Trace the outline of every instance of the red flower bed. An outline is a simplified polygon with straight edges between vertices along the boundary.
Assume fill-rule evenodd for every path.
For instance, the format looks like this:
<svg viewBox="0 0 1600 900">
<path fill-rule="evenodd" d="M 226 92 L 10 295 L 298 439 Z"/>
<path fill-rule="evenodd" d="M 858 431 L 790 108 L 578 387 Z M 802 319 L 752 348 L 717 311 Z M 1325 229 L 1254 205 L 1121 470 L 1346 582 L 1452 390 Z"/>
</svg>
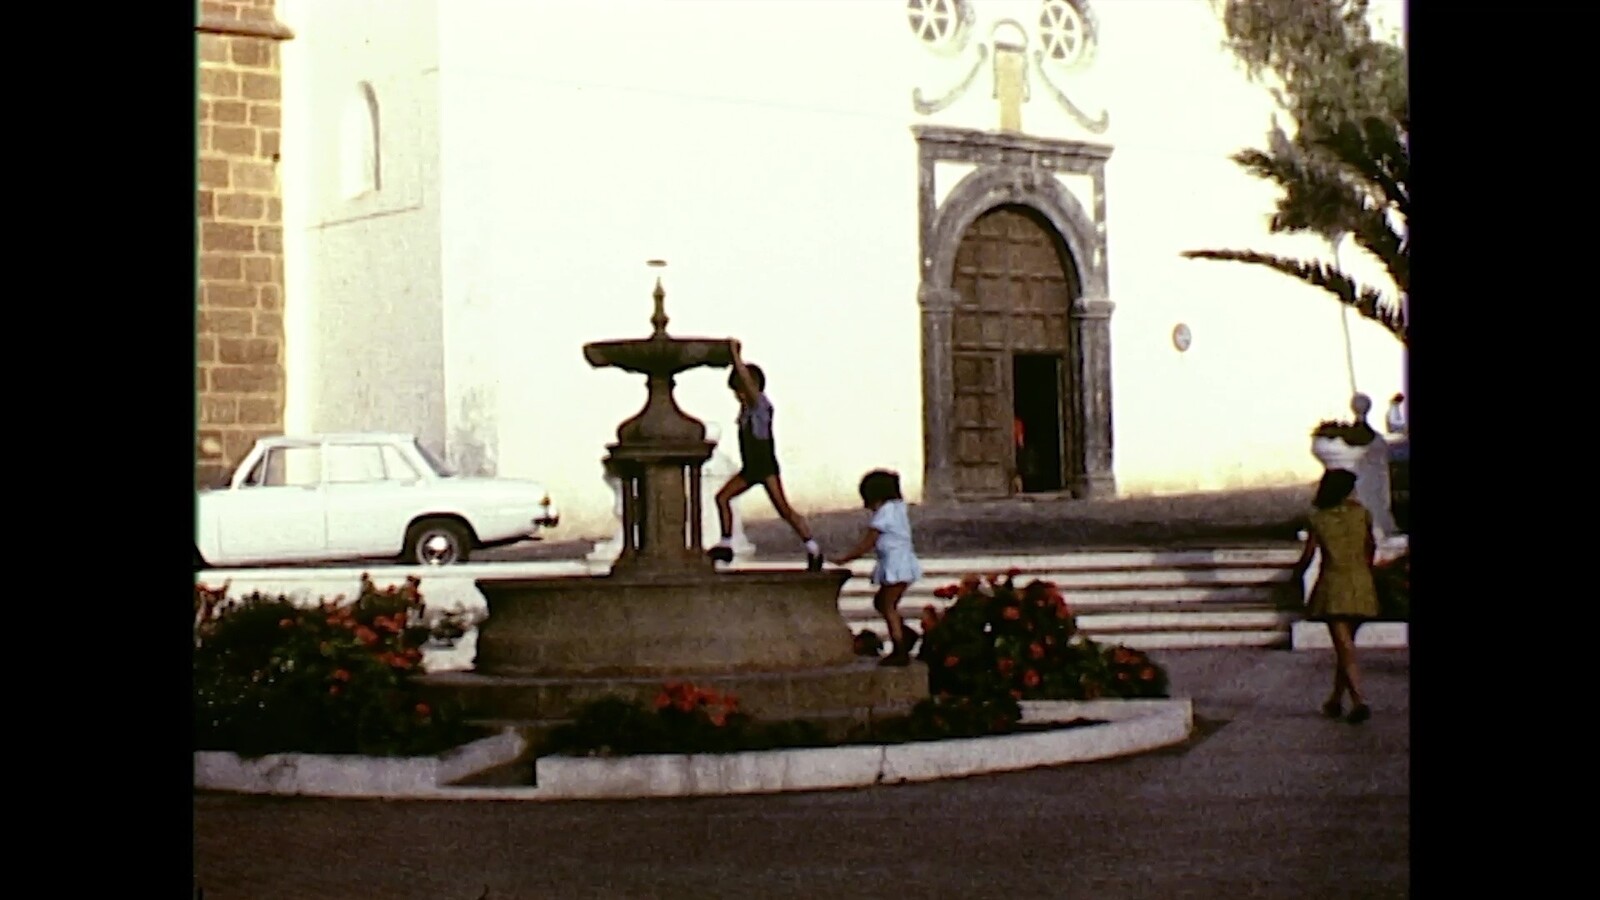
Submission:
<svg viewBox="0 0 1600 900">
<path fill-rule="evenodd" d="M 1015 569 L 1003 575 L 968 576 L 959 583 L 935 590 L 936 597 L 955 600 L 944 612 L 932 606 L 923 609 L 924 636 L 918 657 L 928 664 L 931 694 L 982 698 L 1002 696 L 1018 699 L 1071 699 L 1167 697 L 1168 673 L 1141 651 L 1122 646 L 1105 646 L 1079 633 L 1073 610 L 1056 584 L 1037 580 L 1018 588 Z"/>
<path fill-rule="evenodd" d="M 226 588 L 195 587 L 195 645 L 193 655 L 195 735 L 197 749 L 233 751 L 248 757 L 277 752 L 356 753 L 371 755 L 431 754 L 465 742 L 472 736 L 452 710 L 425 699 L 412 677 L 421 670 L 422 645 L 436 634 L 427 622 L 416 578 L 401 586 L 379 589 L 363 575 L 359 596 L 349 604 L 341 596 L 306 607 L 285 598 L 254 594 L 232 603 L 226 599 Z M 448 616 L 439 629 L 460 630 Z"/>
</svg>

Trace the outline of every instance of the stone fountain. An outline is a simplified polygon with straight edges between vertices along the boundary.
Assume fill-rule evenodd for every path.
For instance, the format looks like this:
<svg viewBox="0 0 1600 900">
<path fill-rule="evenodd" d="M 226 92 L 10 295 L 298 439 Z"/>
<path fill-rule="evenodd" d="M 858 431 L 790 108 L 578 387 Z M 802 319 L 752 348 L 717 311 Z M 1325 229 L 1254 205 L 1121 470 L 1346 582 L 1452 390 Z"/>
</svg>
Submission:
<svg viewBox="0 0 1600 900">
<path fill-rule="evenodd" d="M 839 592 L 850 576 L 847 570 L 764 569 L 719 571 L 703 551 L 700 470 L 714 449 L 703 423 L 680 410 L 673 396 L 676 374 L 702 366 L 725 368 L 732 364 L 731 340 L 669 337 L 660 279 L 654 289 L 653 333 L 648 338 L 591 343 L 583 349 L 589 365 L 645 375 L 649 395 L 643 408 L 619 427 L 603 463 L 621 482 L 623 528 L 621 551 L 607 574 L 542 578 L 483 578 L 475 582 L 487 600 L 488 616 L 479 627 L 474 671 L 428 675 L 425 682 L 462 700 L 474 719 L 502 724 L 536 725 L 566 718 L 580 704 L 610 693 L 650 701 L 665 680 L 684 679 L 738 695 L 742 709 L 766 719 L 802 718 L 831 723 L 902 712 L 928 694 L 923 667 L 882 668 L 852 653 L 852 634 L 838 611 Z"/>
</svg>

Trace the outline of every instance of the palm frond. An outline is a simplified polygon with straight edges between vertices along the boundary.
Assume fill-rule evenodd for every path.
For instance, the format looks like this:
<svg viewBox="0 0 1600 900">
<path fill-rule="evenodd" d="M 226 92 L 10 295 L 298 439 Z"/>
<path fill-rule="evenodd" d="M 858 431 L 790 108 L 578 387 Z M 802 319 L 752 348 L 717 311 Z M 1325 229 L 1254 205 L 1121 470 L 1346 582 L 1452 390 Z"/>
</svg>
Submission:
<svg viewBox="0 0 1600 900">
<path fill-rule="evenodd" d="M 1234 153 L 1232 160 L 1254 176 L 1273 182 L 1281 189 L 1268 230 L 1274 233 L 1314 233 L 1329 239 L 1345 233 L 1383 264 L 1401 293 L 1409 290 L 1409 258 L 1404 236 L 1393 227 L 1387 211 L 1393 207 L 1405 220 L 1410 206 L 1404 178 L 1408 175 L 1406 155 L 1397 133 L 1385 133 L 1381 123 L 1364 129 L 1342 129 L 1337 133 L 1321 137 L 1308 147 L 1294 143 L 1276 126 L 1269 135 L 1269 150 L 1247 149 Z M 1368 152 L 1384 154 L 1384 159 L 1362 158 Z"/>
<path fill-rule="evenodd" d="M 1181 253 L 1184 258 L 1239 262 L 1267 267 L 1333 294 L 1342 303 L 1354 309 L 1363 317 L 1381 324 L 1403 343 L 1407 343 L 1407 331 L 1401 301 L 1391 300 L 1379 289 L 1357 284 L 1349 275 L 1330 265 L 1317 260 L 1299 260 L 1247 250 L 1192 250 Z"/>
<path fill-rule="evenodd" d="M 1409 159 L 1404 134 L 1397 125 L 1375 117 L 1370 117 L 1361 123 L 1345 122 L 1333 133 L 1318 137 L 1315 142 L 1341 163 L 1378 187 L 1386 201 L 1393 204 L 1404 217 L 1409 219 L 1409 192 L 1407 186 L 1409 171 Z"/>
</svg>

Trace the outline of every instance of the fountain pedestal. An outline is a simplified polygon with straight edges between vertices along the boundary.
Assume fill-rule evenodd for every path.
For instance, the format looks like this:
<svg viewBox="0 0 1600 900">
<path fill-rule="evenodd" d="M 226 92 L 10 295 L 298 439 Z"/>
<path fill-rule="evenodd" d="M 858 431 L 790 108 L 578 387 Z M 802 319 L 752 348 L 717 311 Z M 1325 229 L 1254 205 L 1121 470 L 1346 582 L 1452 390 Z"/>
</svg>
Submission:
<svg viewBox="0 0 1600 900">
<path fill-rule="evenodd" d="M 714 431 L 715 426 L 708 425 L 708 442 L 713 446 L 711 456 L 700 468 L 700 515 L 703 535 L 708 537 L 717 532 L 719 525 L 714 499 L 716 493 L 740 468 L 723 452 L 719 452 L 718 432 Z M 597 543 L 586 558 L 591 563 L 612 563 L 618 559 L 624 539 L 622 520 L 623 488 L 620 477 L 607 462 L 604 466 L 604 482 L 614 495 L 613 514 L 616 522 L 612 537 Z M 731 542 L 735 560 L 747 560 L 753 558 L 756 548 L 749 540 L 737 511 L 733 509 Z"/>
<path fill-rule="evenodd" d="M 903 711 L 928 694 L 923 667 L 882 668 L 853 654 L 851 633 L 838 609 L 839 592 L 851 573 L 840 568 L 811 573 L 802 569 L 719 572 L 705 553 L 702 536 L 701 469 L 713 450 L 703 423 L 680 410 L 673 397 L 674 375 L 699 366 L 726 367 L 733 363 L 730 340 L 668 337 L 663 288 L 656 282 L 654 332 L 648 339 L 590 343 L 583 350 L 591 366 L 619 368 L 647 376 L 648 398 L 640 412 L 620 425 L 604 463 L 621 482 L 622 526 L 620 552 L 607 575 L 541 579 L 486 577 L 475 582 L 487 600 L 488 616 L 479 628 L 474 672 L 427 675 L 427 683 L 463 699 L 470 713 L 481 719 L 535 723 L 568 717 L 580 704 L 610 693 L 650 701 L 666 680 L 687 678 L 738 695 L 743 710 L 767 718 L 855 719 Z"/>
</svg>

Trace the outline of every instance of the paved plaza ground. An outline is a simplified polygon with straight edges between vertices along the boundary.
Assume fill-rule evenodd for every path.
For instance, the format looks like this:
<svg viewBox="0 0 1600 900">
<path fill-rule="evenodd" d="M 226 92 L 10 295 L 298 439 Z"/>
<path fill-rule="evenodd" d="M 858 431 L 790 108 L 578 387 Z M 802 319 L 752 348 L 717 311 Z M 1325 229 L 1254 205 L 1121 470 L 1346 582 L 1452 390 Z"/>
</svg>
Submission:
<svg viewBox="0 0 1600 900">
<path fill-rule="evenodd" d="M 1317 711 L 1331 680 L 1331 652 L 1219 649 L 1158 652 L 1172 675 L 1173 694 L 1194 698 L 1199 736 L 1183 747 L 1127 759 L 949 781 L 851 791 L 748 797 L 592 802 L 353 801 L 201 795 L 195 796 L 195 874 L 205 900 L 534 900 L 538 898 L 1128 898 L 1404 898 L 1410 896 L 1410 656 L 1407 650 L 1365 651 L 1361 658 L 1374 719 L 1360 727 L 1325 719 Z"/>
</svg>

